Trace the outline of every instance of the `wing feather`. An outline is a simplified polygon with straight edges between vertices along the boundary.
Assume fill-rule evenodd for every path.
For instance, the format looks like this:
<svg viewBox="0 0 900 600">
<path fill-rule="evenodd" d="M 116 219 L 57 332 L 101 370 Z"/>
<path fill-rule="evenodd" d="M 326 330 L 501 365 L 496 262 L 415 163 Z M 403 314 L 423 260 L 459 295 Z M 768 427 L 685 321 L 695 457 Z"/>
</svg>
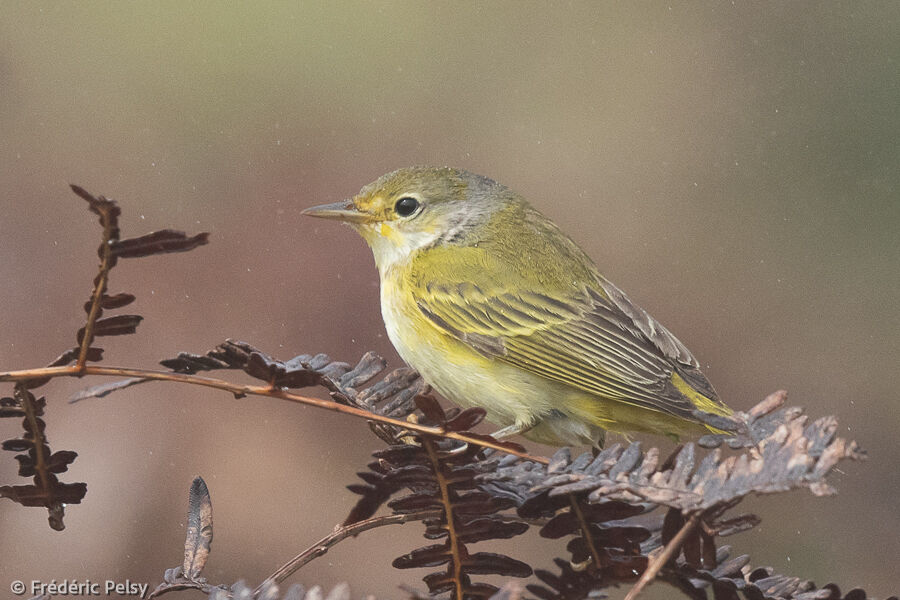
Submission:
<svg viewBox="0 0 900 600">
<path fill-rule="evenodd" d="M 590 259 L 550 221 L 516 197 L 507 197 L 504 206 L 492 219 L 503 219 L 504 236 L 479 236 L 474 231 L 452 244 L 437 245 L 420 251 L 404 278 L 421 312 L 436 326 L 484 355 L 612 401 L 622 402 L 691 420 L 697 395 L 689 399 L 682 391 L 696 391 L 704 408 L 723 407 L 688 349 L 666 329 L 598 273 Z M 467 273 L 469 281 L 457 283 L 460 272 Z M 494 227 L 493 220 L 483 226 Z"/>
<path fill-rule="evenodd" d="M 597 289 L 585 289 L 578 293 L 563 294 L 546 292 L 488 293 L 471 283 L 450 286 L 431 283 L 418 301 L 419 308 L 435 325 L 484 354 L 547 378 L 567 384 L 604 398 L 690 419 L 694 407 L 691 401 L 673 387 L 670 380 L 676 370 L 695 389 L 718 404 L 714 391 L 697 367 L 697 362 L 681 342 L 610 283 L 600 279 Z"/>
<path fill-rule="evenodd" d="M 642 389 L 630 385 L 621 379 L 603 374 L 595 370 L 586 369 L 583 364 L 576 362 L 566 355 L 549 355 L 544 347 L 539 346 L 532 341 L 520 340 L 512 355 L 530 359 L 528 361 L 518 362 L 519 366 L 527 364 L 535 371 L 539 370 L 548 378 L 566 382 L 574 386 L 607 398 L 625 402 L 632 401 L 636 403 L 641 399 L 649 403 L 654 402 L 654 395 Z"/>
</svg>

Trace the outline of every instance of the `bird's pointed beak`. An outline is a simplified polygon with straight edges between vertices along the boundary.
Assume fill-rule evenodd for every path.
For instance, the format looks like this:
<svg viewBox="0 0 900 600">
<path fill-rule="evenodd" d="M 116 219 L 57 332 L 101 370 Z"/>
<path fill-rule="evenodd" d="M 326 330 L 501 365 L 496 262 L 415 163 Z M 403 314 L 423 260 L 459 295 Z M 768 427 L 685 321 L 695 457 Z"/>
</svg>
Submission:
<svg viewBox="0 0 900 600">
<path fill-rule="evenodd" d="M 373 215 L 363 212 L 356 208 L 351 200 L 345 200 L 340 202 L 315 206 L 304 209 L 301 213 L 303 215 L 321 218 L 332 219 L 342 221 L 348 223 L 368 223 L 374 220 Z"/>
</svg>

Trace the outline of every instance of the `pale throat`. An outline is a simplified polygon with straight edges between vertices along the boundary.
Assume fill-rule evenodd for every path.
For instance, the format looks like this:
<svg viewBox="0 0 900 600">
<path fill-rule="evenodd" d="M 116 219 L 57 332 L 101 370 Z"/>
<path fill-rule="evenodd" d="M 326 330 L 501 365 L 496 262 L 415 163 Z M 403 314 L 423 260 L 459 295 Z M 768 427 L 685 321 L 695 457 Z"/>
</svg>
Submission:
<svg viewBox="0 0 900 600">
<path fill-rule="evenodd" d="M 366 241 L 372 250 L 376 265 L 382 278 L 392 269 L 407 262 L 416 251 L 431 245 L 441 237 L 441 231 L 435 230 L 401 231 L 390 223 L 376 223 L 360 226 L 359 232 Z"/>
</svg>

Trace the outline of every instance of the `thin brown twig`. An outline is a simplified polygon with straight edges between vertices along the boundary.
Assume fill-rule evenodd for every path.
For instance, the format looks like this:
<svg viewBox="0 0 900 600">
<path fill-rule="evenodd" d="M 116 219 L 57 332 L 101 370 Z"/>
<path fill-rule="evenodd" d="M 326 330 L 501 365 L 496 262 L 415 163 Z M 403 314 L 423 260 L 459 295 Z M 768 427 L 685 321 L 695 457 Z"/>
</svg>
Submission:
<svg viewBox="0 0 900 600">
<path fill-rule="evenodd" d="M 101 303 L 103 295 L 106 292 L 109 274 L 113 266 L 111 243 L 114 229 L 112 219 L 109 212 L 113 205 L 99 205 L 92 202 L 92 206 L 100 216 L 103 227 L 103 234 L 100 247 L 101 260 L 98 274 L 95 278 L 95 283 L 91 298 L 91 303 L 80 346 L 76 366 L 79 372 L 83 372 L 87 359 L 87 354 L 94 339 L 94 330 L 95 324 L 101 313 Z"/>
<path fill-rule="evenodd" d="M 432 509 L 410 513 L 389 515 L 374 517 L 346 526 L 339 526 L 331 533 L 297 555 L 280 567 L 255 589 L 254 595 L 258 595 L 265 583 L 269 581 L 279 584 L 310 562 L 326 554 L 330 548 L 349 537 L 354 537 L 365 531 L 384 526 L 393 525 L 439 517 L 442 513 L 442 509 Z M 534 526 L 544 526 L 549 519 L 524 519 L 515 515 L 493 515 L 491 518 L 503 521 L 526 522 Z"/>
<path fill-rule="evenodd" d="M 499 443 L 473 438 L 460 433 L 445 431 L 438 427 L 427 426 L 370 412 L 362 409 L 326 400 L 296 394 L 266 385 L 262 386 L 237 384 L 218 379 L 188 374 L 112 366 L 85 365 L 82 369 L 76 366 L 48 367 L 4 372 L 0 372 L 0 381 L 18 381 L 37 378 L 55 378 L 55 377 L 92 375 L 122 377 L 132 377 L 197 385 L 223 390 L 239 396 L 250 395 L 271 397 L 312 406 L 361 418 L 371 421 L 375 421 L 431 435 L 455 440 L 482 447 L 493 449 L 541 464 L 549 464 L 549 459 L 508 448 Z"/>
<path fill-rule="evenodd" d="M 570 497 L 570 503 L 574 514 L 578 520 L 582 530 L 582 534 L 585 540 L 595 566 L 598 570 L 602 568 L 601 559 L 588 523 L 575 495 L 573 493 Z"/>
<path fill-rule="evenodd" d="M 657 556 L 651 560 L 641 577 L 633 587 L 628 592 L 624 600 L 635 600 L 643 590 L 656 576 L 661 569 L 682 546 L 686 538 L 696 527 L 700 521 L 700 513 L 692 514 L 682 527 Z"/>
<path fill-rule="evenodd" d="M 311 561 L 327 553 L 330 548 L 348 537 L 353 537 L 365 531 L 379 527 L 404 523 L 438 517 L 443 513 L 440 509 L 431 509 L 411 513 L 380 516 L 371 518 L 346 526 L 336 527 L 334 531 L 294 557 L 271 574 L 266 580 L 278 584 Z M 254 595 L 258 594 L 265 582 L 255 589 Z"/>
</svg>

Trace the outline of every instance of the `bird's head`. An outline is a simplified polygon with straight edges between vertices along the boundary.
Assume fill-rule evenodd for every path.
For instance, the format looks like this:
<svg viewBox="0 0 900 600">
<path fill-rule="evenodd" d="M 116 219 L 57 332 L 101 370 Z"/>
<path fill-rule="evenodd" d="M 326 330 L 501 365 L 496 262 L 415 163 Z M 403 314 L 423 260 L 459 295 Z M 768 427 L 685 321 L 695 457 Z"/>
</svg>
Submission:
<svg viewBox="0 0 900 600">
<path fill-rule="evenodd" d="M 394 171 L 365 186 L 350 200 L 308 208 L 301 214 L 338 220 L 354 228 L 372 248 L 376 263 L 381 271 L 407 259 L 420 249 L 441 244 L 458 243 L 478 233 L 504 205 L 516 198 L 507 188 L 487 178 L 451 168 L 411 167 Z"/>
</svg>

